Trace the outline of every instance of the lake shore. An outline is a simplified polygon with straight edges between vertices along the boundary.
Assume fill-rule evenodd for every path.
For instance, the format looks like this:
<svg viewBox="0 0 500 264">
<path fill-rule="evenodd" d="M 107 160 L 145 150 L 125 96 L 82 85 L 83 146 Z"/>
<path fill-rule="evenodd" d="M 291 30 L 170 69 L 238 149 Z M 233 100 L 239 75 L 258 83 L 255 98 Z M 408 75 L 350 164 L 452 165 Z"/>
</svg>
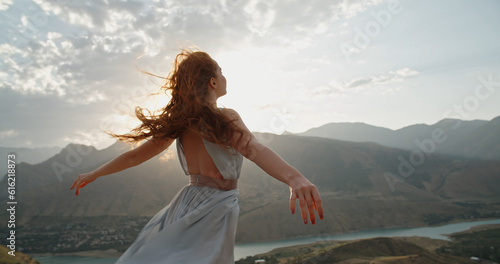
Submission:
<svg viewBox="0 0 500 264">
<path fill-rule="evenodd" d="M 109 249 L 107 250 L 98 250 L 80 251 L 76 252 L 54 253 L 35 253 L 29 254 L 33 257 L 42 256 L 76 256 L 83 257 L 104 258 L 116 258 L 120 257 L 123 253 L 118 251 L 114 249 Z"/>
</svg>

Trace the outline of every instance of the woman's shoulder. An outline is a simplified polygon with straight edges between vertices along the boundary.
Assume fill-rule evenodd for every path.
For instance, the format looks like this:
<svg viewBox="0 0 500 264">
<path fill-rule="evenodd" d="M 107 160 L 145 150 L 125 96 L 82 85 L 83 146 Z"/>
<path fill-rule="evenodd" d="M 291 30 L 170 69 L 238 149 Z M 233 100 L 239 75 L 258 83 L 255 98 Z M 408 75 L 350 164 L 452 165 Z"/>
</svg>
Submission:
<svg viewBox="0 0 500 264">
<path fill-rule="evenodd" d="M 233 122 L 236 126 L 238 128 L 244 131 L 249 132 L 250 132 L 246 126 L 242 119 L 236 110 L 229 108 L 221 108 L 221 111 L 223 115 Z"/>
<path fill-rule="evenodd" d="M 240 117 L 237 111 L 231 108 L 227 108 L 223 107 L 225 108 L 220 108 L 222 114 L 227 117 L 232 119 L 235 118 L 240 118 Z"/>
</svg>

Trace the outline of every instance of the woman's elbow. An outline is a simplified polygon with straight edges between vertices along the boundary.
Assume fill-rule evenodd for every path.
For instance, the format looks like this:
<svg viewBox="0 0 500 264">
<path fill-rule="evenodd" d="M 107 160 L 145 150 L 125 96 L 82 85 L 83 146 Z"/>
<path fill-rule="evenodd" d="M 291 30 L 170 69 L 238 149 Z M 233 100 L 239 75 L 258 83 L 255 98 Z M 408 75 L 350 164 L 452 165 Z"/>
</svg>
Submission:
<svg viewBox="0 0 500 264">
<path fill-rule="evenodd" d="M 256 160 L 260 155 L 263 150 L 267 149 L 267 147 L 257 142 L 253 142 L 255 143 L 250 144 L 242 151 L 242 155 L 246 158 L 253 162 L 257 161 Z"/>
<path fill-rule="evenodd" d="M 142 163 L 138 155 L 132 151 L 131 152 L 127 152 L 125 153 L 123 159 L 124 157 L 124 163 L 128 164 L 127 165 L 127 167 L 134 167 Z"/>
</svg>

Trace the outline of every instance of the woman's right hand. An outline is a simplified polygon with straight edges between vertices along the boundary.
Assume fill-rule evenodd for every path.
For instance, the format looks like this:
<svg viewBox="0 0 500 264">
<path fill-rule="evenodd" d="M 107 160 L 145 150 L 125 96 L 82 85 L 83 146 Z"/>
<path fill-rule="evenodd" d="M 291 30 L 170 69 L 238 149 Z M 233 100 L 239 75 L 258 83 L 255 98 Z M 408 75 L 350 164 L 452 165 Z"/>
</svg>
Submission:
<svg viewBox="0 0 500 264">
<path fill-rule="evenodd" d="M 290 190 L 290 205 L 291 213 L 294 214 L 295 212 L 295 207 L 296 199 L 298 199 L 302 217 L 304 224 L 307 224 L 309 216 L 312 224 L 315 224 L 315 210 L 317 211 L 320 219 L 323 219 L 323 210 L 322 201 L 317 187 L 313 184 L 306 178 L 303 176 L 295 180 L 292 180 L 289 186 Z"/>
<path fill-rule="evenodd" d="M 79 190 L 84 187 L 89 183 L 94 181 L 97 178 L 93 172 L 88 172 L 90 173 L 84 173 L 79 175 L 73 184 L 71 188 L 72 191 L 74 187 L 76 187 L 75 192 L 76 196 L 77 195 L 79 194 Z"/>
</svg>

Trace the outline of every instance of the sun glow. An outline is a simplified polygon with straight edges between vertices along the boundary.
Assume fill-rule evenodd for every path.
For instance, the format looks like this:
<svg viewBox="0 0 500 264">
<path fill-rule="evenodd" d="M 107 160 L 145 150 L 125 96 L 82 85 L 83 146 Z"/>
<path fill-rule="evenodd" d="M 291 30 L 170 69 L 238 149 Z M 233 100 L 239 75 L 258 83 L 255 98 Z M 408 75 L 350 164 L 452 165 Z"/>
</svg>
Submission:
<svg viewBox="0 0 500 264">
<path fill-rule="evenodd" d="M 272 108 L 281 108 L 280 103 L 287 98 L 283 98 L 283 85 L 286 81 L 285 73 L 279 65 L 281 54 L 272 49 L 247 48 L 242 51 L 231 51 L 218 54 L 213 58 L 218 61 L 227 80 L 227 95 L 219 99 L 219 105 L 224 107 L 233 108 L 241 115 L 249 129 L 253 131 L 263 131 L 272 132 L 268 120 L 272 113 L 268 111 Z"/>
</svg>

